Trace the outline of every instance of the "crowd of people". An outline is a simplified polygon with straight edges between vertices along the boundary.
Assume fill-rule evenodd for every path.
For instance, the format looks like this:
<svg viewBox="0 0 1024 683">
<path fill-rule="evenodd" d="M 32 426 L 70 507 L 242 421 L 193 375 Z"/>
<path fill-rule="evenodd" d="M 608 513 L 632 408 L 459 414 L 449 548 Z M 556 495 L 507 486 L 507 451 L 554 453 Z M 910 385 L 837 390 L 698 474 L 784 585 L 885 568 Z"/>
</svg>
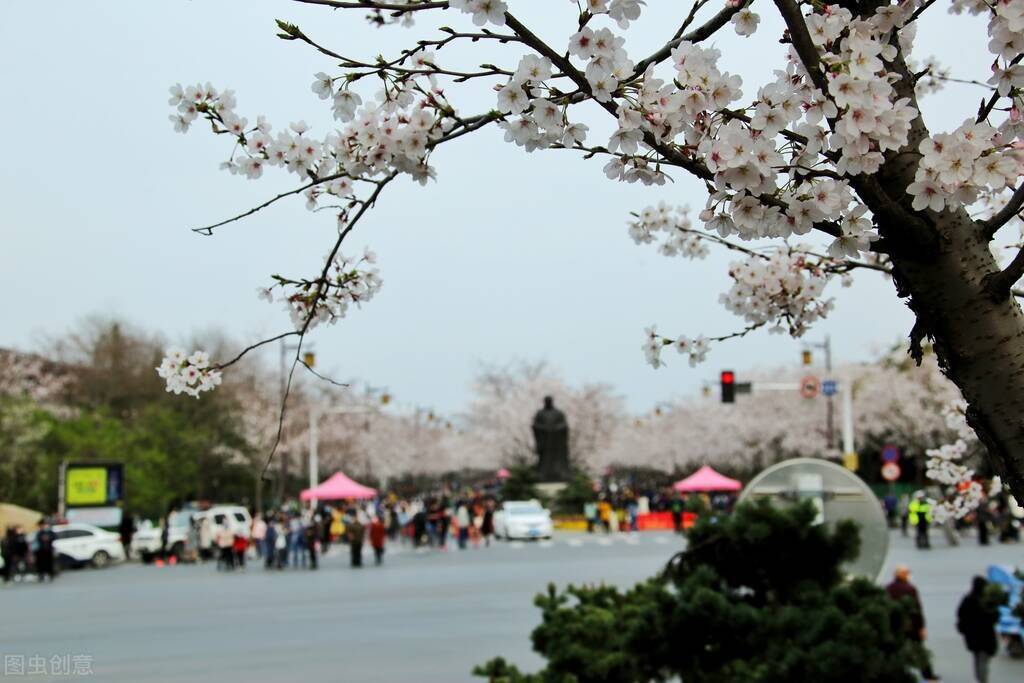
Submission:
<svg viewBox="0 0 1024 683">
<path fill-rule="evenodd" d="M 947 519 L 939 526 L 948 544 L 956 546 L 972 527 L 976 530 L 976 537 L 980 545 L 989 545 L 993 536 L 1000 543 L 1020 542 L 1020 528 L 1024 523 L 1024 510 L 1011 496 L 1001 495 L 994 498 L 984 498 L 976 509 L 960 519 Z M 916 548 L 924 550 L 931 549 L 930 531 L 935 521 L 933 514 L 935 502 L 923 489 L 899 496 L 889 492 L 882 499 L 882 506 L 891 529 L 900 527 L 903 536 L 907 537 L 913 529 Z"/>
</svg>

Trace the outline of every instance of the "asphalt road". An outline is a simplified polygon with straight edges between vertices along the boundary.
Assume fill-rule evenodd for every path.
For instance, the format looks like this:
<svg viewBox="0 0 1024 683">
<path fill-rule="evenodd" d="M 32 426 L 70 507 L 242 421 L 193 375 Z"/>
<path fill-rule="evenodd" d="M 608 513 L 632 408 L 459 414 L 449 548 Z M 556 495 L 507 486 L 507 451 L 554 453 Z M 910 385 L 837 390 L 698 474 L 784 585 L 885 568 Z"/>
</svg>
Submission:
<svg viewBox="0 0 1024 683">
<path fill-rule="evenodd" d="M 0 653 L 21 658 L 83 655 L 89 658 L 94 680 L 119 682 L 160 681 L 267 681 L 444 682 L 473 681 L 472 666 L 500 654 L 531 671 L 542 663 L 530 649 L 529 634 L 540 618 L 531 598 L 551 581 L 559 584 L 600 581 L 628 585 L 657 571 L 681 542 L 669 534 L 606 537 L 565 534 L 551 542 L 499 544 L 489 549 L 417 553 L 405 548 L 391 553 L 382 568 L 350 569 L 342 551 L 327 557 L 319 571 L 268 572 L 253 566 L 246 573 L 220 574 L 211 565 L 164 567 L 129 565 L 104 570 L 68 572 L 53 585 L 17 584 L 0 591 Z M 1024 546 L 995 546 L 983 552 L 971 541 L 951 550 L 938 537 L 927 556 L 896 535 L 890 563 L 909 562 L 924 599 L 932 649 L 937 653 L 937 669 L 948 682 L 970 681 L 970 661 L 953 626 L 953 612 L 971 577 L 992 562 L 1024 564 Z M 1024 663 L 999 656 L 993 666 L 992 683 L 1024 682 Z M 68 675 L 25 675 L 30 681 L 67 680 Z"/>
</svg>

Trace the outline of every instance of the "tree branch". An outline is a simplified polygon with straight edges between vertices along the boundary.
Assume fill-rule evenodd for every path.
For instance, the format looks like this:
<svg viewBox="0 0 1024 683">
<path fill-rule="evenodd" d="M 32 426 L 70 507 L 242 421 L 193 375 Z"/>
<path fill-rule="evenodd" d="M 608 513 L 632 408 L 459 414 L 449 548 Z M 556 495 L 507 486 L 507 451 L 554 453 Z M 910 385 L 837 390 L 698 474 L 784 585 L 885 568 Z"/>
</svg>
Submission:
<svg viewBox="0 0 1024 683">
<path fill-rule="evenodd" d="M 342 173 L 330 175 L 294 189 L 280 194 L 244 212 L 214 224 L 203 227 L 193 228 L 192 231 L 207 236 L 211 236 L 214 229 L 252 215 L 284 198 L 301 193 L 311 188 L 319 185 L 346 176 Z"/>
<path fill-rule="evenodd" d="M 991 273 L 982 279 L 982 285 L 988 295 L 996 302 L 1004 300 L 1010 296 L 1012 287 L 1024 274 L 1024 247 L 1018 251 L 1013 259 L 1003 270 Z"/>
<path fill-rule="evenodd" d="M 327 6 L 337 9 L 364 9 L 389 11 L 401 13 L 433 9 L 448 8 L 449 4 L 447 0 L 443 1 L 422 2 L 413 4 L 400 4 L 370 0 L 343 1 L 339 0 L 293 0 L 300 3 Z"/>
<path fill-rule="evenodd" d="M 299 331 L 290 331 L 270 338 L 264 339 L 245 348 L 229 361 L 215 365 L 216 369 L 222 370 L 238 362 L 246 355 L 250 352 L 264 345 L 292 336 L 298 335 Z"/>
<path fill-rule="evenodd" d="M 748 0 L 735 6 L 727 5 L 704 24 L 689 33 L 682 35 L 678 35 L 657 51 L 638 62 L 629 80 L 643 74 L 650 65 L 658 63 L 666 59 L 671 55 L 671 51 L 683 42 L 697 43 L 709 38 L 731 20 L 732 16 L 749 5 L 752 0 Z M 685 30 L 685 28 L 692 19 L 695 12 L 700 7 L 696 4 L 680 30 Z"/>
<path fill-rule="evenodd" d="M 980 226 L 987 239 L 991 240 L 1000 229 L 1015 216 L 1019 213 L 1024 205 L 1024 181 L 1014 192 L 1003 208 L 987 220 L 980 222 Z"/>
</svg>

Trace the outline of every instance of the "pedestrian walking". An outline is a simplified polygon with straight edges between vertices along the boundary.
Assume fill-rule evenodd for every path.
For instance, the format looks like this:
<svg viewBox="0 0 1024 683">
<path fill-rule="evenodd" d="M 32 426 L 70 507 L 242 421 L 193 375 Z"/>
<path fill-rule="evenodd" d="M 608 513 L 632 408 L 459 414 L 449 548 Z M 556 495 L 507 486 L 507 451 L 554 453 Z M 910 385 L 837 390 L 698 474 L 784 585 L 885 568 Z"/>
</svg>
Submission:
<svg viewBox="0 0 1024 683">
<path fill-rule="evenodd" d="M 218 528 L 215 535 L 218 553 L 217 570 L 229 571 L 234 569 L 234 535 L 226 522 Z"/>
<path fill-rule="evenodd" d="M 47 577 L 52 582 L 55 576 L 54 542 L 57 538 L 45 519 L 40 519 L 35 540 L 35 566 L 39 582 L 43 582 Z"/>
<path fill-rule="evenodd" d="M 612 508 L 610 503 L 606 499 L 602 499 L 598 504 L 599 517 L 606 534 L 611 532 L 611 518 Z"/>
<path fill-rule="evenodd" d="M 485 547 L 489 547 L 492 538 L 494 534 L 494 504 L 493 500 L 488 499 L 485 503 L 480 530 L 484 539 Z"/>
<path fill-rule="evenodd" d="M 987 603 L 984 593 L 989 582 L 983 577 L 975 575 L 970 592 L 961 600 L 957 613 L 957 629 L 963 636 L 967 649 L 972 653 L 975 679 L 979 683 L 988 683 L 989 666 L 991 658 L 997 653 L 998 645 L 995 627 L 1000 618 L 997 607 Z"/>
<path fill-rule="evenodd" d="M 250 530 L 250 537 L 255 548 L 257 558 L 262 558 L 266 553 L 265 541 L 267 533 L 267 525 L 262 514 L 258 513 L 252 519 Z"/>
<path fill-rule="evenodd" d="M 275 537 L 273 549 L 274 565 L 278 570 L 283 570 L 287 564 L 288 554 L 287 529 L 282 521 L 278 521 L 274 523 L 275 531 Z"/>
<path fill-rule="evenodd" d="M 303 532 L 303 525 L 301 519 L 296 515 L 291 517 L 288 524 L 288 563 L 293 568 L 306 565 L 305 544 L 305 540 Z"/>
<path fill-rule="evenodd" d="M 126 558 L 130 555 L 130 549 L 132 538 L 136 530 L 134 517 L 126 511 L 122 511 L 122 516 L 119 528 L 119 535 Z"/>
<path fill-rule="evenodd" d="M 236 567 L 244 570 L 247 550 L 249 545 L 249 540 L 244 531 L 240 530 L 233 533 L 233 558 Z"/>
<path fill-rule="evenodd" d="M 457 536 L 458 546 L 460 550 L 465 550 L 469 539 L 471 519 L 468 507 L 464 501 L 460 501 L 456 510 Z"/>
<path fill-rule="evenodd" d="M 369 530 L 370 543 L 374 553 L 375 565 L 382 565 L 387 535 L 387 530 L 383 522 L 379 517 L 375 517 L 372 521 Z"/>
<path fill-rule="evenodd" d="M 918 549 L 930 549 L 930 541 L 928 533 L 929 527 L 932 521 L 931 505 L 923 491 L 918 491 L 909 504 L 908 511 L 908 517 L 910 525 L 916 529 L 915 542 Z"/>
<path fill-rule="evenodd" d="M 587 533 L 593 534 L 598 515 L 597 504 L 593 501 L 586 501 L 583 506 L 583 513 L 586 523 Z"/>
<path fill-rule="evenodd" d="M 346 534 L 350 549 L 350 559 L 352 567 L 362 567 L 362 551 L 365 533 L 365 529 L 357 514 L 353 514 L 350 521 L 346 523 Z"/>
<path fill-rule="evenodd" d="M 17 566 L 17 560 L 15 559 L 16 531 L 14 527 L 10 526 L 5 530 L 4 537 L 0 540 L 0 554 L 3 560 L 3 580 L 5 584 L 9 583 L 12 579 Z"/>
<path fill-rule="evenodd" d="M 198 531 L 199 553 L 200 559 L 204 562 L 210 559 L 213 554 L 214 539 L 213 530 L 209 518 L 204 516 L 200 521 Z"/>
<path fill-rule="evenodd" d="M 309 565 L 311 570 L 318 570 L 318 547 L 320 543 L 320 528 L 314 519 L 304 528 L 305 540 L 305 545 L 309 558 Z"/>
<path fill-rule="evenodd" d="M 903 537 L 908 537 L 909 507 L 909 498 L 906 493 L 899 497 L 898 504 L 898 511 L 900 522 L 901 533 Z"/>
<path fill-rule="evenodd" d="M 683 517 L 684 503 L 679 493 L 675 492 L 670 504 L 670 508 L 674 531 L 677 533 L 682 533 L 683 529 Z"/>
<path fill-rule="evenodd" d="M 989 545 L 989 523 L 990 519 L 989 508 L 989 504 L 987 500 L 983 500 L 979 505 L 975 512 L 978 531 L 978 544 L 984 546 Z"/>
<path fill-rule="evenodd" d="M 886 586 L 886 592 L 892 599 L 903 604 L 908 611 L 908 635 L 911 640 L 920 644 L 924 653 L 925 660 L 921 670 L 922 677 L 927 681 L 936 681 L 940 678 L 932 670 L 929 657 L 924 645 L 927 635 L 923 610 L 917 589 L 910 581 L 910 568 L 902 564 L 896 566 L 894 572 L 894 580 Z"/>
</svg>

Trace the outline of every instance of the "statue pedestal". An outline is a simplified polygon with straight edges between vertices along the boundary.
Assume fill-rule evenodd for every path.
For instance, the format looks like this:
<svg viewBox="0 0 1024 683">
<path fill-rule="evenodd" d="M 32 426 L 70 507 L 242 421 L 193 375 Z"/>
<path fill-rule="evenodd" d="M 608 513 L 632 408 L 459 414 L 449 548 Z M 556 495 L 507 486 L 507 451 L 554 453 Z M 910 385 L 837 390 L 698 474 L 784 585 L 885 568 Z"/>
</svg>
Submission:
<svg viewBox="0 0 1024 683">
<path fill-rule="evenodd" d="M 536 487 L 547 499 L 553 499 L 562 490 L 568 485 L 564 482 L 543 482 L 537 484 Z"/>
</svg>

